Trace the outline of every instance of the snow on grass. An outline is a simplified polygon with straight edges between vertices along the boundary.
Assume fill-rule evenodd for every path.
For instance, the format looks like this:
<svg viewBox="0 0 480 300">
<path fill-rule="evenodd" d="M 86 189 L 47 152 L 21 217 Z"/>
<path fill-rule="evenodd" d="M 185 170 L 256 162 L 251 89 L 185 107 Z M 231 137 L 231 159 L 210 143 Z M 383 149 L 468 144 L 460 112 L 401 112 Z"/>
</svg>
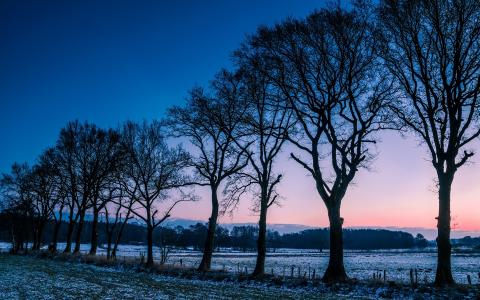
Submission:
<svg viewBox="0 0 480 300">
<path fill-rule="evenodd" d="M 460 290 L 437 290 L 424 286 L 413 290 L 409 287 L 367 283 L 326 286 L 322 284 L 316 285 L 309 284 L 304 287 L 289 288 L 285 285 L 277 287 L 271 282 L 238 281 L 234 280 L 216 281 L 172 277 L 149 273 L 137 273 L 132 270 L 125 271 L 114 268 L 108 268 L 91 265 L 22 256 L 16 256 L 0 254 L 0 299 L 137 299 L 269 299 L 376 299 L 380 298 L 413 299 L 459 298 L 470 299 L 475 299 L 479 296 L 477 287 L 464 287 Z"/>
<path fill-rule="evenodd" d="M 350 277 L 362 280 L 372 279 L 374 272 L 379 271 L 383 274 L 384 269 L 387 273 L 387 279 L 401 283 L 410 283 L 410 269 L 418 269 L 418 281 L 431 283 L 434 279 L 436 264 L 436 249 L 428 248 L 423 250 L 413 249 L 379 250 L 346 250 L 344 260 L 347 273 Z M 294 269 L 294 275 L 298 276 L 298 267 L 302 276 L 306 273 L 311 276 L 314 269 L 317 277 L 321 276 L 325 270 L 328 263 L 329 252 L 309 249 L 278 249 L 274 252 L 268 252 L 265 267 L 267 274 L 272 272 L 278 276 L 290 276 L 292 265 Z M 248 272 L 252 271 L 255 265 L 256 252 L 241 252 L 230 249 L 224 249 L 213 254 L 212 269 L 225 270 L 233 273 L 244 272 L 246 266 Z M 453 278 L 460 283 L 467 283 L 467 275 L 470 275 L 473 283 L 480 283 L 480 253 L 467 253 L 453 252 L 452 257 Z M 185 267 L 197 267 L 203 257 L 201 252 L 188 249 L 184 250 L 174 249 L 169 256 L 167 264 L 180 265 L 180 260 Z M 117 259 L 139 257 L 141 253 L 146 254 L 146 245 L 120 245 L 117 254 Z M 86 253 L 90 250 L 90 244 L 81 244 L 81 252 Z M 158 260 L 160 251 L 158 247 L 154 247 L 154 258 Z M 101 247 L 97 251 L 97 255 L 106 255 L 106 249 Z M 66 245 L 60 242 L 57 249 L 63 249 Z"/>
<path fill-rule="evenodd" d="M 350 277 L 363 280 L 372 279 L 374 271 L 381 271 L 383 277 L 383 270 L 387 271 L 387 279 L 407 284 L 410 280 L 410 269 L 418 269 L 418 280 L 422 282 L 432 282 L 435 275 L 436 262 L 437 256 L 433 248 L 422 251 L 405 250 L 380 250 L 372 251 L 346 250 L 344 259 L 347 272 Z M 325 251 L 298 249 L 280 249 L 275 252 L 268 252 L 266 260 L 265 272 L 282 276 L 291 274 L 292 265 L 296 277 L 299 269 L 302 276 L 306 273 L 312 275 L 314 268 L 317 277 L 322 275 L 328 264 L 329 251 Z M 255 265 L 256 257 L 256 252 L 239 252 L 227 250 L 223 252 L 216 252 L 213 257 L 212 268 L 224 270 L 235 273 L 242 271 L 247 267 L 247 271 L 252 271 Z M 480 270 L 480 253 L 470 253 L 466 254 L 453 252 L 452 259 L 453 275 L 456 281 L 462 283 L 467 283 L 467 275 L 470 275 L 475 283 L 480 281 L 478 274 Z M 202 252 L 183 250 L 174 250 L 170 255 L 167 263 L 177 265 L 181 263 L 189 267 L 194 267 L 198 265 L 202 256 Z M 144 246 L 137 246 L 121 245 L 117 257 L 138 257 L 141 252 L 146 253 Z M 155 249 L 154 256 L 158 259 L 159 250 Z"/>
<path fill-rule="evenodd" d="M 128 272 L 88 265 L 39 259 L 18 256 L 0 255 L 0 299 L 88 299 L 94 298 L 111 299 L 238 299 L 262 298 L 267 299 L 287 299 L 310 298 L 314 296 L 313 292 L 307 292 L 300 290 L 292 290 L 259 286 L 237 286 L 231 283 L 215 282 L 174 278 L 151 274 Z"/>
</svg>

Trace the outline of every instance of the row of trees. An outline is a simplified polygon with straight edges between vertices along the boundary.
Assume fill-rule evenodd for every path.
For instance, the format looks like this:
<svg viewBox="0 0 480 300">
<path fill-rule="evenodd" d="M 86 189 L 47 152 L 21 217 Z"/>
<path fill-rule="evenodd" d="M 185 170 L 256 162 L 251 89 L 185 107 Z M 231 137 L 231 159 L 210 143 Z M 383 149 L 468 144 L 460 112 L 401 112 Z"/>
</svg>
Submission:
<svg viewBox="0 0 480 300">
<path fill-rule="evenodd" d="M 184 174 L 190 156 L 180 148 L 171 148 L 167 144 L 159 122 L 137 124 L 128 122 L 118 129 L 103 130 L 91 123 L 69 122 L 61 131 L 56 146 L 45 150 L 32 168 L 25 164 L 13 164 L 11 174 L 4 174 L 0 182 L 3 193 L 3 209 L 11 218 L 14 252 L 23 249 L 29 228 L 33 228 L 33 249 L 38 250 L 41 246 L 44 226 L 50 219 L 56 223 L 51 251 L 57 251 L 57 236 L 63 219 L 67 218 L 68 225 L 65 252 L 71 252 L 74 241 L 73 254 L 80 251 L 81 237 L 87 211 L 92 214 L 91 239 L 90 255 L 95 255 L 98 247 L 98 221 L 101 212 L 106 216 L 109 245 L 114 241 L 115 249 L 123 231 L 114 230 L 118 225 L 122 229 L 128 220 L 135 216 L 144 221 L 147 229 L 148 251 L 148 264 L 153 264 L 152 243 L 153 229 L 163 222 L 178 203 L 195 200 L 194 196 L 183 191 L 182 187 L 188 185 L 189 177 Z M 31 220 L 34 226 L 30 227 L 23 220 Z M 179 191 L 174 195 L 170 194 L 174 189 Z"/>
<path fill-rule="evenodd" d="M 290 19 L 270 27 L 261 27 L 243 43 L 233 56 L 234 70 L 221 70 L 207 88 L 193 88 L 184 106 L 171 107 L 164 121 L 140 124 L 128 123 L 118 130 L 102 130 L 90 124 L 70 123 L 62 130 L 57 146 L 45 152 L 32 170 L 17 164 L 3 181 L 9 199 L 22 199 L 17 209 L 24 209 L 24 203 L 32 203 L 38 247 L 43 219 L 50 217 L 57 218 L 56 207 L 66 207 L 70 226 L 77 222 L 81 232 L 86 210 L 91 209 L 95 218 L 102 209 L 112 209 L 127 219 L 134 214 L 147 225 L 149 249 L 147 263 L 152 264 L 151 236 L 153 229 L 169 216 L 173 207 L 180 202 L 196 200 L 185 187 L 196 185 L 208 186 L 211 192 L 211 211 L 200 270 L 210 269 L 218 216 L 233 207 L 246 194 L 254 197 L 259 215 L 258 254 L 253 276 L 264 275 L 268 209 L 278 201 L 277 187 L 283 177 L 274 166 L 279 154 L 287 143 L 293 147 L 290 157 L 314 179 L 316 188 L 328 211 L 330 258 L 323 280 L 329 282 L 347 280 L 343 259 L 342 200 L 360 168 L 368 168 L 374 155 L 373 146 L 382 130 L 391 129 L 414 133 L 427 148 L 438 177 L 439 212 L 438 217 L 438 257 L 435 284 L 454 284 L 451 270 L 450 217 L 450 193 L 455 173 L 474 155 L 465 148 L 480 135 L 477 98 L 480 88 L 480 21 L 480 3 L 475 0 L 383 0 L 377 5 L 355 0 L 348 9 L 337 6 L 319 10 L 304 19 Z M 187 138 L 192 152 L 188 155 L 181 147 L 169 148 L 162 132 L 171 137 Z M 32 175 L 46 162 L 48 171 L 60 175 L 44 182 L 45 175 Z M 173 201 L 161 214 L 157 204 Z M 93 228 L 91 253 L 95 254 L 96 232 Z M 49 186 L 49 182 L 58 188 L 32 188 L 27 186 Z M 78 236 L 74 252 L 79 250 Z M 34 180 L 21 180 L 25 176 Z"/>
</svg>

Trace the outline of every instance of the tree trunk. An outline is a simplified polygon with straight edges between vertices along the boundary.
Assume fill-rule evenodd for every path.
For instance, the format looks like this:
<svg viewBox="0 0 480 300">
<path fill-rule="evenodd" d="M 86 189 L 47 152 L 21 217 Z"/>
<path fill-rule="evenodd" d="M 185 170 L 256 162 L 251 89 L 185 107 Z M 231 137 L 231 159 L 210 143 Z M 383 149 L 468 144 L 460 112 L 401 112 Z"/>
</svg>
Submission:
<svg viewBox="0 0 480 300">
<path fill-rule="evenodd" d="M 71 252 L 71 248 L 72 242 L 73 232 L 75 224 L 75 223 L 71 217 L 68 225 L 66 241 L 66 246 L 64 250 L 64 253 L 68 253 Z"/>
<path fill-rule="evenodd" d="M 41 220 L 38 224 L 37 229 L 36 235 L 37 234 L 36 238 L 36 243 L 35 250 L 40 250 L 43 238 L 43 234 L 45 223 L 42 221 Z"/>
<path fill-rule="evenodd" d="M 209 219 L 207 234 L 206 240 L 205 240 L 203 256 L 200 264 L 197 271 L 206 271 L 210 270 L 211 266 L 212 254 L 213 256 L 214 240 L 217 222 L 219 207 L 217 193 L 217 189 L 212 186 L 212 209 L 211 216 Z"/>
<path fill-rule="evenodd" d="M 439 176 L 439 212 L 437 229 L 438 227 L 437 246 L 437 264 L 436 275 L 434 283 L 437 286 L 453 285 L 455 283 L 453 279 L 451 268 L 451 262 L 450 223 L 450 205 L 451 187 L 453 180 L 453 175 Z"/>
<path fill-rule="evenodd" d="M 107 258 L 108 260 L 112 257 L 111 256 L 112 240 L 113 230 L 108 232 L 107 233 Z"/>
<path fill-rule="evenodd" d="M 340 216 L 340 202 L 335 205 L 327 206 L 329 219 L 330 229 L 330 253 L 328 266 L 321 281 L 328 282 L 343 282 L 347 280 L 346 274 L 343 261 L 343 231 L 342 233 L 343 220 Z"/>
<path fill-rule="evenodd" d="M 91 248 L 89 254 L 92 255 L 96 255 L 97 248 L 98 244 L 98 229 L 97 231 L 98 223 L 98 215 L 99 213 L 97 209 L 95 208 L 94 207 L 93 214 L 92 228 L 91 235 Z"/>
<path fill-rule="evenodd" d="M 60 231 L 61 222 L 55 222 L 55 224 L 52 238 L 52 242 L 50 250 L 54 253 L 57 252 L 58 239 L 59 229 Z"/>
<path fill-rule="evenodd" d="M 267 212 L 267 205 L 266 200 L 262 199 L 260 210 L 259 227 L 257 243 L 257 256 L 255 268 L 252 274 L 253 277 L 260 277 L 264 275 L 265 271 L 266 246 L 266 230 L 267 224 L 266 226 Z"/>
<path fill-rule="evenodd" d="M 72 242 L 73 232 L 76 220 L 74 220 L 74 207 L 72 206 L 70 206 L 69 211 L 69 224 L 67 232 L 66 245 L 65 250 L 64 248 L 64 253 L 69 253 L 71 250 L 71 246 Z"/>
<path fill-rule="evenodd" d="M 151 266 L 153 266 L 153 226 L 149 225 L 147 225 L 147 260 L 146 265 L 150 267 Z"/>
<path fill-rule="evenodd" d="M 52 249 L 51 247 L 52 252 L 56 252 L 57 251 L 58 237 L 59 231 L 61 227 L 62 221 L 62 215 L 60 215 L 60 217 L 58 221 L 56 222 L 55 223 L 53 235 L 52 242 Z"/>
<path fill-rule="evenodd" d="M 33 237 L 32 250 L 37 250 L 37 246 L 38 242 L 37 240 L 38 236 L 38 223 L 36 224 L 34 224 L 33 231 Z"/>
<path fill-rule="evenodd" d="M 80 253 L 81 237 L 83 229 L 84 222 L 85 212 L 83 209 L 80 213 L 80 217 L 77 228 L 75 243 L 75 247 L 73 253 L 76 254 Z"/>
<path fill-rule="evenodd" d="M 118 247 L 119 242 L 120 244 L 122 234 L 125 226 L 128 220 L 129 215 L 127 215 L 127 216 L 124 221 L 123 221 L 121 226 L 117 234 L 116 238 L 112 252 L 112 258 L 114 259 L 116 258 L 116 254 Z"/>
<path fill-rule="evenodd" d="M 115 260 L 116 258 L 116 256 L 118 244 L 114 244 L 111 254 L 111 259 Z"/>
</svg>

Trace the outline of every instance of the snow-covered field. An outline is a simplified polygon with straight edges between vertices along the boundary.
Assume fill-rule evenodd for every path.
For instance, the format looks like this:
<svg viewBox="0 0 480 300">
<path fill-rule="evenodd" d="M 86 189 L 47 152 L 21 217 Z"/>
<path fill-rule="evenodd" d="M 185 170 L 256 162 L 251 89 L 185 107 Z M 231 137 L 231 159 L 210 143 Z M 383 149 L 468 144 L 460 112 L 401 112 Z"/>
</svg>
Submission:
<svg viewBox="0 0 480 300">
<path fill-rule="evenodd" d="M 0 255 L 0 299 L 250 299 L 254 298 L 271 299 L 288 299 L 311 298 L 315 295 L 315 291 L 309 291 L 274 288 L 259 285 L 235 286 L 231 283 L 215 282 L 175 278 L 143 273 L 138 273 L 107 268 L 97 267 L 91 265 L 62 262 L 18 256 Z"/>
<path fill-rule="evenodd" d="M 176 277 L 165 276 L 152 273 L 138 272 L 120 267 L 100 267 L 88 264 L 37 258 L 30 256 L 16 256 L 5 254 L 0 254 L 0 299 L 203 299 L 347 299 L 377 299 L 382 298 L 405 299 L 476 299 L 480 296 L 479 291 L 475 286 L 463 287 L 456 289 L 437 290 L 430 287 L 421 286 L 413 290 L 407 286 L 394 286 L 377 283 L 345 284 L 332 286 L 316 283 L 293 287 L 289 284 L 278 286 L 270 282 L 238 281 L 233 278 L 221 281 L 201 280 L 195 277 L 189 279 Z"/>
<path fill-rule="evenodd" d="M 426 281 L 431 283 L 435 277 L 436 256 L 435 249 L 428 249 L 420 251 L 408 249 L 404 250 L 345 251 L 345 266 L 349 277 L 365 280 L 372 279 L 374 271 L 381 271 L 383 277 L 383 270 L 387 271 L 387 280 L 392 280 L 398 282 L 407 283 L 411 280 L 409 276 L 410 269 L 418 269 L 418 280 L 423 283 Z M 298 275 L 299 267 L 301 276 L 305 274 L 312 276 L 314 269 L 317 277 L 322 275 L 328 263 L 328 250 L 321 252 L 314 250 L 278 249 L 275 253 L 269 251 L 266 261 L 266 272 L 282 276 L 290 276 L 292 265 L 294 269 L 294 276 Z M 224 269 L 231 272 L 236 273 L 240 270 L 244 272 L 246 267 L 250 273 L 255 265 L 256 253 L 252 252 L 239 252 L 226 249 L 214 254 L 212 265 L 213 269 Z M 473 283 L 480 283 L 479 273 L 480 269 L 480 253 L 460 253 L 454 252 L 452 258 L 453 271 L 455 280 L 460 283 L 467 283 L 467 275 L 471 276 Z M 166 263 L 178 265 L 181 261 L 184 266 L 193 267 L 198 265 L 201 259 L 201 253 L 193 250 L 172 250 Z M 139 257 L 141 253 L 146 253 L 146 246 L 120 245 L 117 256 L 119 260 L 125 257 Z M 80 247 L 82 252 L 88 252 L 89 244 L 84 244 Z M 0 249 L 6 249 L 11 246 L 6 243 L 0 243 Z M 97 254 L 106 255 L 105 249 L 99 248 Z M 154 255 L 158 260 L 160 251 L 155 247 Z M 59 249 L 63 248 L 65 244 L 59 244 Z"/>
</svg>

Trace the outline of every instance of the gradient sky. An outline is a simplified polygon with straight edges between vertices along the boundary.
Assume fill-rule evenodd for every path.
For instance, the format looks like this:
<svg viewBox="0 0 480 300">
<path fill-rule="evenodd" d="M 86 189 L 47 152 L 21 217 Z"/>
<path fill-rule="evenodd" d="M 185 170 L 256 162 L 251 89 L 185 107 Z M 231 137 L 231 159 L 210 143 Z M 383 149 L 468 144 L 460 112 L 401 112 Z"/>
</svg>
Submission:
<svg viewBox="0 0 480 300">
<path fill-rule="evenodd" d="M 91 121 L 101 126 L 115 126 L 122 121 L 161 118 L 166 108 L 173 104 L 181 103 L 192 86 L 206 84 L 221 67 L 228 66 L 230 53 L 238 46 L 246 34 L 254 32 L 258 25 L 275 23 L 288 16 L 304 16 L 314 9 L 324 5 L 324 1 L 303 0 L 229 1 L 196 1 L 192 0 L 150 1 L 37 1 L 1 0 L 0 5 L 0 142 L 0 172 L 6 172 L 13 161 L 32 161 L 46 147 L 54 144 L 59 130 L 67 121 L 75 119 Z M 373 170 L 360 172 L 344 201 L 342 208 L 346 226 L 369 226 L 434 227 L 437 208 L 433 170 L 424 149 L 412 138 L 403 139 L 396 133 L 385 133 L 377 149 L 379 155 L 373 165 Z M 279 168 L 285 175 L 280 190 L 283 198 L 281 207 L 272 207 L 268 217 L 270 223 L 292 223 L 322 226 L 328 225 L 326 211 L 314 188 L 313 180 L 292 161 L 283 158 Z M 480 231 L 479 186 L 480 167 L 474 163 L 460 170 L 453 186 L 452 214 L 455 229 Z M 206 191 L 198 191 L 204 197 L 201 201 L 176 209 L 175 217 L 207 220 L 210 208 Z M 234 216 L 221 218 L 225 222 L 254 222 L 258 219 L 249 209 L 252 202 L 244 201 Z M 474 157 L 473 161 L 480 161 L 479 157 Z"/>
</svg>

